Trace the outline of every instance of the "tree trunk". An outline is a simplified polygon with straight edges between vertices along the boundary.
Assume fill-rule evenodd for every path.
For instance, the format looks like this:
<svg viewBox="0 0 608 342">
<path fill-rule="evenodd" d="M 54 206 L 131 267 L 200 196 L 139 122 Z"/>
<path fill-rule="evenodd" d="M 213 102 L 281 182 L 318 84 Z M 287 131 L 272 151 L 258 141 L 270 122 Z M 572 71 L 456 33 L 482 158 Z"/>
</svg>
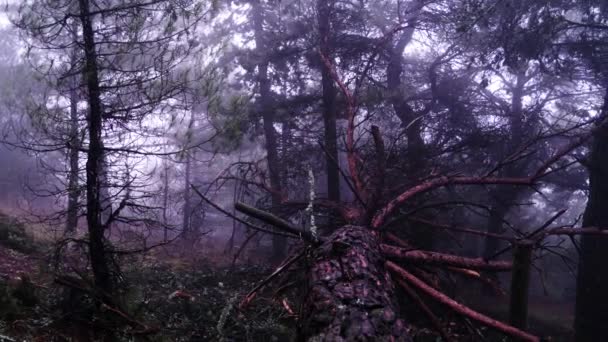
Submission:
<svg viewBox="0 0 608 342">
<path fill-rule="evenodd" d="M 301 334 L 307 341 L 410 341 L 407 330 L 398 315 L 392 280 L 384 265 L 385 260 L 380 253 L 380 246 L 377 238 L 371 230 L 357 226 L 345 226 L 334 232 L 320 247 L 315 249 L 313 254 L 303 306 Z"/>
<path fill-rule="evenodd" d="M 338 166 L 335 162 L 338 158 L 337 132 L 336 117 L 336 89 L 328 67 L 325 63 L 321 63 L 322 85 L 322 94 L 324 129 L 324 141 L 327 152 L 326 161 L 327 182 L 328 190 L 328 198 L 333 201 L 340 202 L 340 176 Z M 331 36 L 330 21 L 331 13 L 334 1 L 318 0 L 317 4 L 318 20 L 320 40 L 320 51 L 326 58 L 331 59 L 330 34 Z"/>
<path fill-rule="evenodd" d="M 515 196 L 510 195 L 508 199 L 493 199 L 493 204 L 490 210 L 486 230 L 488 233 L 501 235 L 504 234 L 503 225 L 504 219 Z M 504 242 L 494 238 L 486 238 L 484 247 L 483 256 L 484 258 L 488 258 L 495 254 L 500 249 L 504 246 Z M 507 189 L 504 191 L 510 193 L 510 190 Z M 491 293 L 495 293 L 495 291 L 490 291 Z"/>
<path fill-rule="evenodd" d="M 94 277 L 95 285 L 109 295 L 112 291 L 112 280 L 107 258 L 106 247 L 104 241 L 104 229 L 101 219 L 101 209 L 99 172 L 104 153 L 102 139 L 102 120 L 103 120 L 98 71 L 96 46 L 91 15 L 88 0 L 79 0 L 80 18 L 82 25 L 84 43 L 85 63 L 83 72 L 88 92 L 89 111 L 88 124 L 89 145 L 87 153 L 86 173 L 87 213 L 87 219 L 89 238 L 89 250 L 91 265 Z"/>
<path fill-rule="evenodd" d="M 510 137 L 507 145 L 499 148 L 503 151 L 499 155 L 506 157 L 515 150 L 519 149 L 524 142 L 526 131 L 526 123 L 524 118 L 523 105 L 524 87 L 527 82 L 527 78 L 524 71 L 519 71 L 516 82 L 513 88 L 509 120 L 510 129 L 509 131 Z M 504 234 L 503 225 L 505 218 L 513 204 L 518 198 L 524 189 L 517 187 L 512 187 L 508 188 L 500 187 L 490 193 L 492 203 L 487 225 L 487 232 L 493 234 Z M 499 175 L 505 177 L 513 177 L 520 176 L 525 173 L 525 164 L 512 162 L 499 171 Z M 483 254 L 484 257 L 490 257 L 503 247 L 504 242 L 500 240 L 492 238 L 486 238 Z M 496 296 L 496 290 L 486 286 L 485 291 L 489 295 Z M 498 282 L 497 276 L 491 274 L 488 276 Z"/>
<path fill-rule="evenodd" d="M 112 198 L 110 191 L 109 171 L 109 167 L 106 154 L 104 153 L 101 159 L 98 171 L 99 186 L 101 213 L 101 221 L 104 226 L 104 230 L 106 234 L 111 235 L 111 229 L 112 224 L 109 220 L 111 216 L 113 211 L 113 207 Z M 102 151 L 103 149 L 103 140 L 102 142 Z"/>
<path fill-rule="evenodd" d="M 281 191 L 280 172 L 276 132 L 274 127 L 275 115 L 271 100 L 271 84 L 268 73 L 269 62 L 265 55 L 266 43 L 266 39 L 263 27 L 264 18 L 262 5 L 259 0 L 252 1 L 253 9 L 252 9 L 257 55 L 259 59 L 258 66 L 258 76 L 260 100 L 260 109 L 262 114 L 265 139 L 267 154 L 267 160 L 273 210 L 279 207 L 281 203 Z M 287 240 L 284 236 L 273 235 L 272 240 L 273 247 L 272 260 L 278 262 L 285 256 Z"/>
<path fill-rule="evenodd" d="M 601 235 L 582 235 L 581 240 L 577 281 L 575 328 L 575 340 L 579 342 L 602 341 L 608 341 L 608 292 L 606 288 L 608 284 L 608 268 L 606 262 L 608 258 L 608 238 Z M 588 227 L 592 226 L 601 228 L 608 227 L 608 129 L 605 125 L 596 132 L 592 145 L 589 168 L 590 190 L 587 204 L 583 219 L 583 226 Z M 602 112 L 603 119 L 600 124 L 606 121 L 608 113 L 608 89 L 604 99 L 604 105 Z"/>
<path fill-rule="evenodd" d="M 164 159 L 163 165 L 164 163 L 163 178 L 163 207 L 162 211 L 163 229 L 163 241 L 166 242 L 168 241 L 168 225 L 167 214 L 168 198 L 169 190 L 168 161 Z"/>
<path fill-rule="evenodd" d="M 69 164 L 68 187 L 68 201 L 66 223 L 65 232 L 68 234 L 72 234 L 76 232 L 78 221 L 78 207 L 80 194 L 79 175 L 79 150 L 80 146 L 77 104 L 78 100 L 76 84 L 72 84 L 69 95 L 70 99 L 70 119 Z"/>
<path fill-rule="evenodd" d="M 190 185 L 191 183 L 191 157 L 189 153 L 188 153 L 185 164 L 184 193 L 183 219 L 182 222 L 182 239 L 190 239 L 192 214 Z"/>
<path fill-rule="evenodd" d="M 399 38 L 390 49 L 389 62 L 387 68 L 387 90 L 389 95 L 389 99 L 395 113 L 400 120 L 403 127 L 405 127 L 408 146 L 408 177 L 415 179 L 419 170 L 424 170 L 425 158 L 425 144 L 422 135 L 422 119 L 417 117 L 417 113 L 412 108 L 405 100 L 405 95 L 403 91 L 401 78 L 403 73 L 403 52 L 405 48 L 411 41 L 415 28 L 411 27 L 404 30 Z"/>
</svg>

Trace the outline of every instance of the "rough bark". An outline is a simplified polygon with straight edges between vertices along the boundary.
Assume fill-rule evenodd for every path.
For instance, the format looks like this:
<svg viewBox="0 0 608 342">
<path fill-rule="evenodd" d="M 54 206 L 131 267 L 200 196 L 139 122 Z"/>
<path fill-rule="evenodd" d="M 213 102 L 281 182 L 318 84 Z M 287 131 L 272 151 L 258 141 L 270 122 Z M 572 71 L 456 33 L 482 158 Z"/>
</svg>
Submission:
<svg viewBox="0 0 608 342">
<path fill-rule="evenodd" d="M 83 74 L 85 79 L 88 95 L 89 108 L 88 123 L 89 146 L 87 152 L 86 174 L 87 214 L 87 221 L 89 237 L 89 256 L 96 286 L 110 295 L 112 288 L 111 272 L 108 265 L 106 249 L 104 241 L 104 229 L 101 219 L 102 208 L 101 206 L 99 172 L 103 157 L 102 124 L 103 119 L 99 81 L 95 38 L 88 0 L 79 0 L 80 18 L 83 32 L 85 63 Z"/>
<path fill-rule="evenodd" d="M 336 202 L 340 202 L 340 176 L 338 167 L 334 161 L 338 159 L 337 129 L 336 122 L 336 90 L 334 85 L 334 81 L 331 76 L 331 71 L 325 63 L 321 63 L 322 85 L 322 96 L 324 127 L 324 141 L 327 152 L 326 163 L 328 194 L 329 199 Z M 331 50 L 330 37 L 331 33 L 330 22 L 331 13 L 334 1 L 318 0 L 317 3 L 318 21 L 320 41 L 320 50 L 322 55 L 331 58 Z"/>
<path fill-rule="evenodd" d="M 575 340 L 580 342 L 601 341 L 608 341 L 608 292 L 606 288 L 608 284 L 608 268 L 606 262 L 608 258 L 608 237 L 603 235 L 582 235 L 581 240 L 577 281 L 575 328 Z M 583 219 L 583 227 L 608 227 L 608 129 L 604 124 L 596 131 L 592 145 L 589 168 L 590 190 L 588 200 Z M 603 119 L 600 124 L 605 121 L 608 110 L 608 90 L 604 100 L 604 107 L 602 111 Z"/>
<path fill-rule="evenodd" d="M 320 247 L 315 249 L 312 256 L 312 264 L 307 278 L 308 282 L 304 299 L 301 332 L 307 341 L 411 341 L 403 322 L 398 318 L 397 307 L 394 296 L 393 282 L 384 266 L 384 259 L 380 253 L 380 244 L 372 231 L 363 227 L 355 226 L 345 226 L 335 231 Z"/>
<path fill-rule="evenodd" d="M 268 73 L 269 62 L 265 55 L 266 53 L 266 39 L 263 24 L 264 21 L 263 8 L 260 0 L 254 0 L 252 3 L 252 10 L 257 57 L 259 58 L 258 65 L 258 76 L 260 109 L 262 114 L 266 149 L 267 151 L 267 161 L 270 185 L 272 190 L 272 208 L 278 208 L 281 203 L 281 189 L 279 159 L 276 132 L 274 127 L 275 117 L 274 109 L 271 102 L 271 83 Z M 272 236 L 273 252 L 272 260 L 279 261 L 284 257 L 286 249 L 286 240 L 283 236 L 276 235 Z"/>
</svg>

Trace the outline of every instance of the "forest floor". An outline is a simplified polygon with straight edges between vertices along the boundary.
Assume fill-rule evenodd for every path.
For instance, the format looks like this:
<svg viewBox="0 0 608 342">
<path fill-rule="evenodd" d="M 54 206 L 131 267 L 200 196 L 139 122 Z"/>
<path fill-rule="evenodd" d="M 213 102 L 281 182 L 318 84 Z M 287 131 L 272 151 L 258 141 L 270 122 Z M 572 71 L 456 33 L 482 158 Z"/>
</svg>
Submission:
<svg viewBox="0 0 608 342">
<path fill-rule="evenodd" d="M 574 318 L 572 304 L 546 297 L 531 297 L 528 308 L 529 312 L 528 326 L 530 332 L 554 342 L 567 342 L 572 341 L 573 330 L 572 330 Z M 505 321 L 508 321 L 508 316 L 509 300 L 508 296 L 490 298 L 482 296 L 467 294 L 465 301 L 469 306 L 493 318 Z"/>
<path fill-rule="evenodd" d="M 222 341 L 295 341 L 297 327 L 297 299 L 288 291 L 278 293 L 281 284 L 275 283 L 259 293 L 244 310 L 239 307 L 246 294 L 273 271 L 245 257 L 243 263 L 231 266 L 232 257 L 220 252 L 196 256 L 173 255 L 162 248 L 146 255 L 128 256 L 122 260 L 124 278 L 117 307 L 100 307 L 85 292 L 56 284 L 54 280 L 57 274 L 51 271 L 48 246 L 34 245 L 18 232 L 11 231 L 11 244 L 2 233 L 5 221 L 0 215 L 0 342 L 27 341 Z M 567 341 L 572 318 L 564 316 L 568 309 L 552 303 L 531 300 L 530 328 L 543 336 L 552 336 L 551 341 Z M 446 322 L 461 322 L 446 324 L 452 333 L 459 333 L 457 341 L 505 341 L 482 327 L 478 329 L 438 307 L 433 307 L 435 313 Z M 410 308 L 410 332 L 416 341 L 440 341 L 436 333 L 426 327 L 426 319 L 414 308 Z M 465 302 L 500 320 L 505 318 L 506 299 L 491 300 L 473 296 Z"/>
<path fill-rule="evenodd" d="M 49 274 L 37 271 L 40 261 L 31 256 L 17 254 L 8 248 L 0 246 L 0 279 L 6 279 L 8 286 L 0 284 L 0 342 L 11 341 L 216 341 L 289 341 L 294 339 L 295 330 L 294 319 L 272 292 L 264 291 L 244 310 L 239 310 L 239 304 L 247 292 L 272 271 L 268 268 L 250 265 L 238 265 L 234 267 L 212 267 L 206 263 L 185 261 L 177 258 L 161 261 L 153 257 L 142 258 L 124 269 L 125 283 L 121 284 L 120 309 L 107 307 L 97 311 L 94 303 L 87 300 L 76 291 L 54 284 Z M 25 305 L 15 293 L 23 287 L 18 275 L 27 274 L 34 285 L 36 301 L 34 305 Z M 4 305 L 1 298 L 8 295 L 17 298 Z"/>
</svg>

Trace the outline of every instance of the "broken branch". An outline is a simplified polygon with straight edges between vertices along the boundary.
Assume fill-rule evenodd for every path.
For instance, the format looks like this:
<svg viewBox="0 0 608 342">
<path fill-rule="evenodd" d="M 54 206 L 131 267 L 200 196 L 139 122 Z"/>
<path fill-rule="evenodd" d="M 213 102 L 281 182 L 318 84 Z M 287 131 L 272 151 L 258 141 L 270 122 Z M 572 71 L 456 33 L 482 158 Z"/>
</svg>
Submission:
<svg viewBox="0 0 608 342">
<path fill-rule="evenodd" d="M 510 271 L 513 263 L 505 261 L 494 261 L 490 262 L 480 258 L 470 258 L 453 255 L 427 251 L 415 250 L 410 250 L 385 244 L 381 244 L 381 249 L 382 253 L 389 257 L 402 260 L 413 263 L 422 263 L 426 264 L 451 266 L 470 269 L 474 269 L 492 271 Z"/>
<path fill-rule="evenodd" d="M 235 209 L 247 215 L 257 219 L 271 225 L 288 233 L 291 235 L 295 235 L 300 237 L 304 240 L 311 243 L 318 243 L 317 239 L 313 236 L 311 232 L 302 230 L 294 226 L 290 223 L 277 216 L 250 206 L 241 202 L 237 202 L 235 205 Z"/>
<path fill-rule="evenodd" d="M 435 300 L 445 305 L 454 311 L 480 323 L 486 326 L 501 332 L 507 335 L 523 341 L 536 342 L 541 341 L 538 337 L 516 328 L 491 318 L 473 310 L 452 299 L 431 287 L 393 262 L 387 260 L 386 265 L 387 269 L 391 270 L 404 280 L 417 288 Z"/>
</svg>

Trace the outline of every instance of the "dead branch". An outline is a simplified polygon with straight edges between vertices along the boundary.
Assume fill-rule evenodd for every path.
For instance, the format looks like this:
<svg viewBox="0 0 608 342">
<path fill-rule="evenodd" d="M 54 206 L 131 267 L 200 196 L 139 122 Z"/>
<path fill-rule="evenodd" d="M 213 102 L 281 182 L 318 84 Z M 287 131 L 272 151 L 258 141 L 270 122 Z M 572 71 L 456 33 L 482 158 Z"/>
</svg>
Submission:
<svg viewBox="0 0 608 342">
<path fill-rule="evenodd" d="M 286 260 L 270 275 L 262 281 L 246 295 L 240 305 L 241 309 L 245 308 L 255 297 L 258 291 L 263 287 L 274 279 L 280 274 L 287 269 L 304 255 L 307 249 L 303 249 L 302 251 Z"/>
<path fill-rule="evenodd" d="M 161 330 L 157 327 L 151 327 L 130 317 L 129 315 L 118 309 L 110 306 L 102 302 L 102 308 L 109 311 L 114 313 L 124 319 L 128 324 L 134 328 L 139 326 L 142 330 L 132 331 L 131 333 L 140 335 L 141 334 L 149 334 L 157 332 Z"/>
<path fill-rule="evenodd" d="M 435 300 L 445 305 L 456 312 L 482 324 L 519 340 L 533 342 L 538 342 L 541 340 L 538 337 L 516 328 L 491 318 L 473 310 L 466 306 L 459 303 L 431 287 L 393 262 L 387 260 L 386 267 L 403 279 Z"/>
<path fill-rule="evenodd" d="M 295 235 L 300 237 L 304 240 L 310 243 L 318 243 L 318 239 L 313 236 L 311 232 L 302 230 L 288 222 L 279 217 L 264 211 L 258 209 L 238 201 L 235 205 L 235 209 L 247 215 L 260 220 L 275 227 L 284 231 L 292 236 Z"/>
<path fill-rule="evenodd" d="M 407 190 L 392 200 L 373 217 L 372 224 L 372 228 L 375 229 L 382 227 L 388 217 L 399 207 L 413 197 L 419 194 L 438 188 L 449 185 L 509 185 L 530 186 L 534 184 L 535 179 L 531 178 L 499 177 L 452 177 L 444 176 L 426 181 Z"/>
<path fill-rule="evenodd" d="M 252 238 L 256 236 L 259 231 L 255 231 L 250 234 L 249 234 L 245 240 L 236 252 L 233 257 L 231 267 L 234 267 L 236 263 L 237 260 L 242 252 L 251 240 Z"/>
<path fill-rule="evenodd" d="M 459 268 L 455 267 L 446 267 L 446 270 L 462 275 L 466 277 L 474 279 L 482 282 L 488 285 L 498 294 L 502 296 L 506 296 L 506 292 L 494 281 L 490 278 L 484 277 L 478 272 L 470 269 Z"/>
<path fill-rule="evenodd" d="M 441 336 L 443 341 L 450 342 L 454 340 L 445 330 L 436 316 L 428 306 L 406 282 L 401 279 L 397 279 L 397 282 L 414 302 L 418 305 L 421 310 L 429 319 Z"/>
<path fill-rule="evenodd" d="M 141 330 L 131 332 L 134 334 L 147 334 L 159 332 L 159 327 L 152 327 L 136 320 L 121 310 L 111 305 L 112 301 L 110 299 L 111 297 L 106 294 L 101 290 L 83 279 L 79 279 L 71 276 L 64 275 L 55 277 L 54 282 L 58 284 L 78 290 L 88 294 L 94 299 L 100 302 L 100 308 L 107 310 L 114 313 L 124 319 L 131 327 L 135 328 L 139 327 Z"/>
<path fill-rule="evenodd" d="M 236 216 L 222 208 L 207 198 L 195 187 L 192 184 L 191 187 L 196 194 L 207 203 L 220 212 L 236 221 L 241 223 L 255 230 L 270 234 L 286 236 L 286 237 L 298 239 L 298 236 L 278 231 L 269 230 L 252 224 Z"/>
<path fill-rule="evenodd" d="M 589 133 L 582 136 L 556 153 L 537 168 L 536 172 L 531 177 L 489 177 L 485 176 L 479 177 L 451 177 L 445 176 L 429 180 L 411 188 L 402 193 L 392 200 L 382 209 L 375 215 L 372 221 L 372 228 L 379 229 L 390 215 L 400 206 L 416 195 L 441 187 L 449 185 L 507 185 L 532 186 L 541 178 L 554 171 L 548 169 L 560 159 L 587 141 L 592 135 L 594 131 L 605 124 L 605 122 L 596 127 Z"/>
<path fill-rule="evenodd" d="M 492 271 L 510 271 L 513 263 L 505 261 L 497 261 L 489 262 L 481 258 L 470 258 L 453 255 L 427 251 L 415 250 L 410 250 L 385 244 L 381 244 L 381 251 L 386 257 L 402 260 L 413 263 L 420 263 L 434 265 L 452 266 L 456 267 Z"/>
<path fill-rule="evenodd" d="M 340 166 L 338 161 L 332 156 L 321 141 L 318 141 L 318 143 L 321 148 L 325 154 L 338 170 L 344 180 L 349 188 L 353 193 L 358 202 L 365 208 L 366 204 L 360 196 L 354 185 L 352 183 L 348 176 L 345 172 Z"/>
<path fill-rule="evenodd" d="M 412 249 L 412 246 L 406 241 L 389 232 L 390 233 L 385 234 L 386 238 L 388 239 L 397 245 L 403 248 Z"/>
<path fill-rule="evenodd" d="M 428 227 L 435 229 L 447 230 L 464 233 L 475 235 L 507 241 L 512 242 L 516 239 L 509 237 L 498 234 L 492 233 L 469 228 L 458 227 L 439 223 L 417 217 L 412 217 L 410 218 L 406 218 L 410 221 L 419 223 L 423 224 Z"/>
<path fill-rule="evenodd" d="M 522 240 L 528 239 L 532 239 L 549 226 L 562 215 L 566 212 L 566 209 L 562 209 L 555 214 L 550 218 L 542 225 L 538 228 L 531 232 L 525 235 Z M 491 260 L 494 259 L 508 251 L 512 249 L 515 244 L 513 243 L 508 246 L 497 252 L 489 257 L 484 258 L 487 260 Z"/>
</svg>

